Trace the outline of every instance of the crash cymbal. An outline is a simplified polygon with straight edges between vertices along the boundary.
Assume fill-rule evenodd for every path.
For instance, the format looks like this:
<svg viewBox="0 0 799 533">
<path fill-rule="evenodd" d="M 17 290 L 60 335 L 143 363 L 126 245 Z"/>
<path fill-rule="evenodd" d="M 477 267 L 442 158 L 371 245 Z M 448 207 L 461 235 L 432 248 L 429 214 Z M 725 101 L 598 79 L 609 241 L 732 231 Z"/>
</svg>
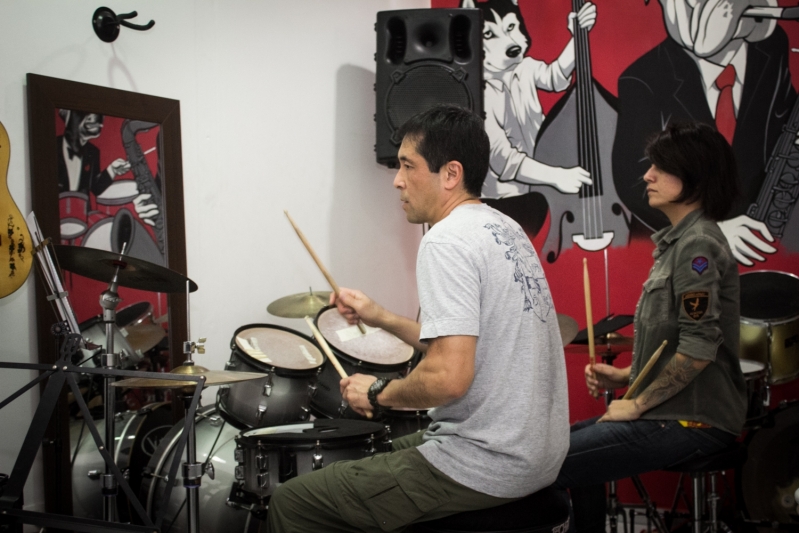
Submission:
<svg viewBox="0 0 799 533">
<path fill-rule="evenodd" d="M 113 279 L 117 266 L 119 266 L 118 283 L 121 286 L 148 291 L 166 293 L 183 293 L 186 289 L 186 282 L 189 282 L 190 292 L 197 291 L 197 285 L 186 277 L 172 270 L 143 260 L 128 256 L 123 256 L 120 260 L 120 254 L 96 249 L 65 245 L 53 245 L 58 262 L 61 268 L 98 281 L 109 282 Z"/>
<path fill-rule="evenodd" d="M 201 375 L 206 377 L 204 386 L 211 386 L 220 385 L 255 379 L 264 378 L 265 374 L 261 373 L 249 372 L 217 371 L 209 370 L 199 365 L 182 365 L 169 372 L 178 378 L 182 375 L 190 375 L 194 376 Z M 114 382 L 113 386 L 117 387 L 132 388 L 177 388 L 194 387 L 195 382 L 176 379 L 174 380 L 169 380 L 146 378 L 130 378 Z"/>
<path fill-rule="evenodd" d="M 315 316 L 319 310 L 328 305 L 331 292 L 327 291 L 316 292 L 311 291 L 284 297 L 274 301 L 268 305 L 267 312 L 275 316 L 290 318 L 302 318 L 306 316 Z"/>
<path fill-rule="evenodd" d="M 157 345 L 168 333 L 161 326 L 150 324 L 139 324 L 121 328 L 127 340 L 133 350 L 137 350 L 143 353 L 148 351 Z"/>
<path fill-rule="evenodd" d="M 579 327 L 576 321 L 571 317 L 567 315 L 558 313 L 557 316 L 559 328 L 562 340 L 562 344 L 565 348 L 575 338 L 579 330 Z"/>
</svg>

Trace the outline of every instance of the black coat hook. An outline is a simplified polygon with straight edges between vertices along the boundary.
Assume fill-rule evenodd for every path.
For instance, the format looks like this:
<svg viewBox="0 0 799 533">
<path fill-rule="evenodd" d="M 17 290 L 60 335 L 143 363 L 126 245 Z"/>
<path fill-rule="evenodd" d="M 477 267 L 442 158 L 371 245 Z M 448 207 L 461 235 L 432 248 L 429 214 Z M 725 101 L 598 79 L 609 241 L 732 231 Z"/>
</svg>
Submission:
<svg viewBox="0 0 799 533">
<path fill-rule="evenodd" d="M 120 25 L 139 31 L 148 30 L 154 26 L 155 21 L 151 20 L 145 25 L 134 24 L 126 21 L 137 16 L 136 10 L 130 13 L 117 15 L 110 9 L 106 7 L 100 7 L 94 13 L 92 21 L 92 25 L 95 33 L 104 42 L 114 42 L 119 35 Z"/>
</svg>

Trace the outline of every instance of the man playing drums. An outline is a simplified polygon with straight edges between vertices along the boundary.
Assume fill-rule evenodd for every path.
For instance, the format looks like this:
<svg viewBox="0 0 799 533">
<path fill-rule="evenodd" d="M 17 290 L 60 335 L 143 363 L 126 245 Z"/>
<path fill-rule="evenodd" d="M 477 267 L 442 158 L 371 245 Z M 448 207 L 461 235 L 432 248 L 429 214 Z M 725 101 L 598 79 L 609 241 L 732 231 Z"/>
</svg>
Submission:
<svg viewBox="0 0 799 533">
<path fill-rule="evenodd" d="M 487 171 L 489 146 L 482 119 L 456 106 L 437 106 L 410 119 L 401 129 L 400 168 L 394 181 L 409 222 L 432 226 L 421 241 L 417 259 L 417 278 L 421 310 L 421 324 L 387 311 L 361 292 L 342 288 L 335 305 L 351 321 L 383 328 L 427 353 L 423 361 L 404 379 L 391 381 L 357 373 L 341 381 L 342 396 L 356 412 L 366 416 L 383 408 L 432 407 L 428 430 L 394 440 L 392 452 L 357 461 L 339 461 L 312 473 L 299 476 L 278 487 L 269 503 L 268 530 L 274 533 L 307 532 L 397 531 L 412 523 L 434 519 L 467 510 L 489 508 L 517 499 L 552 484 L 568 449 L 568 419 L 565 366 L 555 310 L 542 267 L 526 235 L 516 223 L 478 200 Z"/>
</svg>

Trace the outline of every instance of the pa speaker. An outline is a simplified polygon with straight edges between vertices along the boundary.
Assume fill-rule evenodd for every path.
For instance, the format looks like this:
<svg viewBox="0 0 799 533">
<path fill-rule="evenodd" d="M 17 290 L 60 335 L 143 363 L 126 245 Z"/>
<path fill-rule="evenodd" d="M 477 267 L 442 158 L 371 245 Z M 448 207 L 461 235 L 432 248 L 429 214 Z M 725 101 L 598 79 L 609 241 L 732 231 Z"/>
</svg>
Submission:
<svg viewBox="0 0 799 533">
<path fill-rule="evenodd" d="M 377 162 L 394 169 L 398 164 L 397 155 L 402 139 L 397 137 L 397 130 L 412 116 L 440 103 L 456 104 L 483 116 L 482 25 L 480 9 L 414 9 L 378 12 L 375 29 L 377 33 L 376 72 L 376 141 L 375 148 Z"/>
</svg>

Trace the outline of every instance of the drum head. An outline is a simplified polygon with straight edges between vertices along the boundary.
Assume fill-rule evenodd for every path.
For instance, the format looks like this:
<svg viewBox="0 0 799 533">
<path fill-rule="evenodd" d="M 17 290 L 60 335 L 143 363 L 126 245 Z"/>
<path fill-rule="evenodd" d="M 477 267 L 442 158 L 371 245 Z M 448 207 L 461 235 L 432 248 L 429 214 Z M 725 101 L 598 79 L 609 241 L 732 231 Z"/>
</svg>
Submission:
<svg viewBox="0 0 799 533">
<path fill-rule="evenodd" d="M 792 274 L 775 271 L 755 271 L 745 273 L 740 276 L 741 296 L 740 305 L 741 317 L 759 320 L 778 321 L 799 315 L 799 277 Z"/>
<path fill-rule="evenodd" d="M 317 316 L 317 326 L 327 342 L 341 352 L 355 359 L 371 364 L 388 366 L 404 364 L 411 360 L 414 352 L 413 347 L 405 343 L 395 336 L 379 328 L 374 328 L 364 325 L 367 334 L 362 334 L 356 325 L 350 325 L 336 308 L 325 308 Z"/>
<path fill-rule="evenodd" d="M 742 372 L 745 376 L 756 375 L 765 372 L 765 365 L 761 362 L 744 359 L 739 360 Z"/>
<path fill-rule="evenodd" d="M 379 437 L 385 434 L 386 430 L 383 424 L 376 422 L 343 419 L 335 420 L 320 419 L 308 423 L 279 426 L 257 429 L 245 432 L 241 438 L 245 440 L 255 440 L 267 444 L 271 443 L 277 445 L 307 444 L 318 441 L 328 443 L 333 443 L 350 440 L 354 438 L 367 438 L 371 435 Z"/>
<path fill-rule="evenodd" d="M 233 342 L 243 356 L 247 356 L 258 362 L 281 369 L 302 371 L 315 369 L 321 366 L 325 360 L 323 354 L 315 344 L 298 332 L 265 324 L 255 324 L 241 328 L 235 332 Z"/>
</svg>

